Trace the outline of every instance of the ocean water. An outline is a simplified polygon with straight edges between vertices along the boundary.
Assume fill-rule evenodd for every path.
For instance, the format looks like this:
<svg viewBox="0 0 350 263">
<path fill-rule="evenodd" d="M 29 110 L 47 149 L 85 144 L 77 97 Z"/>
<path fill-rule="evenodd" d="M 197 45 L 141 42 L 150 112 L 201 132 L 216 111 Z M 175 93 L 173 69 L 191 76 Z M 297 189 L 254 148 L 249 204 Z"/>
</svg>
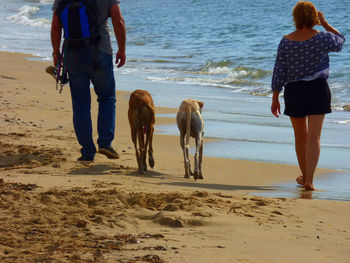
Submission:
<svg viewBox="0 0 350 263">
<path fill-rule="evenodd" d="M 297 164 L 294 148 L 294 138 L 289 119 L 283 115 L 278 119 L 270 114 L 270 83 L 277 47 L 282 36 L 294 30 L 291 11 L 297 1 L 283 0 L 268 1 L 254 0 L 248 1 L 226 0 L 215 1 L 209 0 L 122 0 L 120 6 L 127 25 L 127 63 L 123 68 L 115 70 L 117 89 L 131 91 L 139 87 L 149 90 L 157 105 L 177 108 L 183 99 L 190 97 L 204 101 L 205 137 L 218 138 L 220 142 L 205 144 L 204 155 L 211 156 L 288 164 Z M 0 0 L 0 50 L 21 52 L 33 54 L 44 60 L 51 60 L 50 28 L 53 0 Z M 331 88 L 333 113 L 326 116 L 321 142 L 322 146 L 319 167 L 329 168 L 341 170 L 350 176 L 350 112 L 344 110 L 344 106 L 350 105 L 350 45 L 346 42 L 341 53 L 330 53 L 331 66 L 329 83 Z M 350 5 L 348 0 L 320 1 L 313 1 L 317 8 L 325 14 L 327 21 L 349 38 Z M 177 127 L 172 125 L 157 127 L 157 133 L 170 134 L 178 134 Z M 117 51 L 117 45 L 112 32 L 113 49 Z M 349 192 L 350 186 L 347 182 L 344 190 Z M 316 29 L 324 30 L 317 25 Z"/>
</svg>

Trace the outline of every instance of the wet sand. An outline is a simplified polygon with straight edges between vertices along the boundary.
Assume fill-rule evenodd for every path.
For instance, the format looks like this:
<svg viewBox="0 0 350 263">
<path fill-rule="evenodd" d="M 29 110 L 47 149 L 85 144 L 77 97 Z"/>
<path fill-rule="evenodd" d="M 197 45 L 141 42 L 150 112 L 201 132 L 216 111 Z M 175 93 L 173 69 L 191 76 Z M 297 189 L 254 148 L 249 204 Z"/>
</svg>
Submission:
<svg viewBox="0 0 350 263">
<path fill-rule="evenodd" d="M 80 153 L 73 129 L 69 86 L 64 86 L 62 94 L 55 90 L 55 80 L 43 71 L 49 63 L 25 60 L 30 55 L 0 52 L 0 262 L 296 262 L 347 262 L 350 252 L 350 223 L 346 215 L 350 215 L 350 202 L 259 197 L 249 194 L 261 191 L 275 191 L 275 183 L 293 180 L 298 173 L 298 168 L 294 166 L 203 157 L 203 180 L 183 179 L 183 161 L 178 136 L 154 135 L 155 167 L 142 176 L 137 173 L 136 162 L 127 119 L 128 92 L 118 92 L 116 138 L 113 145 L 122 156 L 116 161 L 107 160 L 105 156 L 97 155 L 94 162 L 89 164 L 76 163 Z M 156 124 L 174 124 L 175 119 L 157 117 Z M 96 98 L 93 94 L 92 112 L 93 123 L 96 124 Z M 156 108 L 157 114 L 175 113 L 176 109 Z M 325 169 L 318 169 L 317 176 L 330 172 Z"/>
</svg>

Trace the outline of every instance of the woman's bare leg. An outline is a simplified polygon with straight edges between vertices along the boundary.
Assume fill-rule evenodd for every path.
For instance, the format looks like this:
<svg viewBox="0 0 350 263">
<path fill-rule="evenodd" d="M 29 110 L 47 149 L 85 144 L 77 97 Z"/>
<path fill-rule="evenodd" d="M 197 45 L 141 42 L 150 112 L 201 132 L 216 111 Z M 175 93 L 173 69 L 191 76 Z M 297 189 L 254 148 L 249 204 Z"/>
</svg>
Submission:
<svg viewBox="0 0 350 263">
<path fill-rule="evenodd" d="M 312 115 L 308 116 L 308 126 L 307 141 L 306 158 L 305 156 L 306 164 L 306 171 L 304 181 L 304 187 L 309 190 L 315 190 L 313 183 L 313 179 L 316 167 L 319 159 L 320 151 L 320 140 L 322 127 L 325 115 Z"/>
<path fill-rule="evenodd" d="M 298 161 L 299 167 L 301 171 L 301 175 L 296 178 L 297 183 L 301 185 L 304 185 L 304 181 L 306 173 L 306 159 L 307 137 L 308 132 L 307 123 L 307 118 L 305 117 L 297 117 L 299 118 L 290 117 L 294 131 L 295 141 L 295 149 Z"/>
</svg>

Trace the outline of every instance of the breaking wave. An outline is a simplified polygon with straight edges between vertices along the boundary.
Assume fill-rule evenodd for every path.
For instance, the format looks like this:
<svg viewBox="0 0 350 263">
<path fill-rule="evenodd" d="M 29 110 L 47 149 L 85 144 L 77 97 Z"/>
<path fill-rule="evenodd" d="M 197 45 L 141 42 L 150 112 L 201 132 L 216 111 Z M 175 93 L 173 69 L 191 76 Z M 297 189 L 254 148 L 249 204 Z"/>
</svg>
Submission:
<svg viewBox="0 0 350 263">
<path fill-rule="evenodd" d="M 18 9 L 18 13 L 14 15 L 10 16 L 7 17 L 7 19 L 20 24 L 38 27 L 50 28 L 50 20 L 46 18 L 33 18 L 38 12 L 41 9 L 37 6 L 31 6 L 25 5 Z"/>
</svg>

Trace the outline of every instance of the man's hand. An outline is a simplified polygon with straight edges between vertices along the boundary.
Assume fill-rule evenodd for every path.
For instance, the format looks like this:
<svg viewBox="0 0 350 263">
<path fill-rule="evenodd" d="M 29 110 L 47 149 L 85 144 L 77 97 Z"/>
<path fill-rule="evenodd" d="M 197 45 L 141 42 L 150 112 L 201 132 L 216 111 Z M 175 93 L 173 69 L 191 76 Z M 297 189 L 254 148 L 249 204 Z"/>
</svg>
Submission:
<svg viewBox="0 0 350 263">
<path fill-rule="evenodd" d="M 118 51 L 116 55 L 116 63 L 118 68 L 123 66 L 125 64 L 126 60 L 125 50 L 126 42 L 126 30 L 124 20 L 123 18 L 118 4 L 115 4 L 111 6 L 110 10 L 111 18 L 113 26 L 114 31 L 118 45 Z"/>
<path fill-rule="evenodd" d="M 116 63 L 118 68 L 122 67 L 125 63 L 126 62 L 126 58 L 125 51 L 118 50 L 117 55 L 116 53 L 116 58 L 115 65 Z"/>
<path fill-rule="evenodd" d="M 54 53 L 52 54 L 54 66 L 56 67 L 59 59 L 60 54 L 58 53 Z"/>
</svg>

